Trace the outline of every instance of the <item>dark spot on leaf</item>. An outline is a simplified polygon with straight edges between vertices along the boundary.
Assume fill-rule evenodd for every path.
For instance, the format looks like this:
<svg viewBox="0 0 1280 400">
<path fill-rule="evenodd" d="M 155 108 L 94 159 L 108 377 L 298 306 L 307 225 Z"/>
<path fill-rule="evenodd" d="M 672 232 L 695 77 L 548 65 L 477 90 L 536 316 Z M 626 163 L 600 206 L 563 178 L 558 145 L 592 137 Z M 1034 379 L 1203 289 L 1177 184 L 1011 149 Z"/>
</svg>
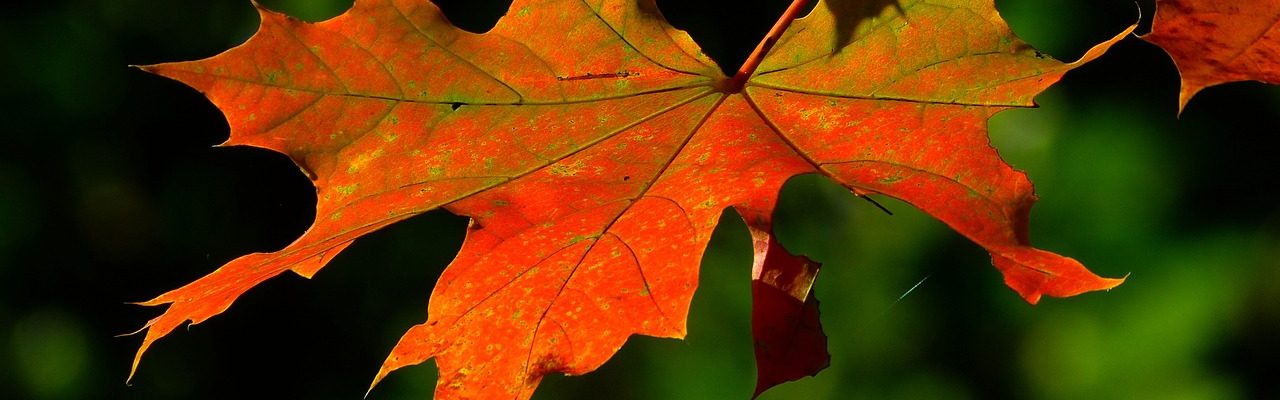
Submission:
<svg viewBox="0 0 1280 400">
<path fill-rule="evenodd" d="M 555 372 L 563 372 L 566 364 L 558 357 L 552 354 L 543 355 L 543 356 L 531 366 L 527 382 L 536 382 L 536 380 L 548 374 Z"/>
<path fill-rule="evenodd" d="M 624 182 L 627 181 L 628 181 L 632 178 L 628 175 L 623 177 Z"/>
<path fill-rule="evenodd" d="M 463 103 L 457 102 L 451 104 L 451 110 L 455 111 L 462 107 L 463 105 Z"/>
<path fill-rule="evenodd" d="M 640 72 L 630 71 L 619 71 L 621 72 L 599 73 L 593 73 L 589 72 L 583 75 L 565 76 L 557 76 L 557 81 L 568 81 L 593 79 L 614 78 L 625 78 L 639 76 Z"/>
</svg>

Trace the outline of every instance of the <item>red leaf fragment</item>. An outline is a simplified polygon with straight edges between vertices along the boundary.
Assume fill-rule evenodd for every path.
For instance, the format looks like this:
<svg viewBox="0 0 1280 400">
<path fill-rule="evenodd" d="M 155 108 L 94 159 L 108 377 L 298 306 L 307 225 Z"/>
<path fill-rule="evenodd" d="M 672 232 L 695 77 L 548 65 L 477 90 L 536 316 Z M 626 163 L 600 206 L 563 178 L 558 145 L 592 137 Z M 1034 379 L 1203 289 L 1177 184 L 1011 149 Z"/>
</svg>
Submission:
<svg viewBox="0 0 1280 400">
<path fill-rule="evenodd" d="M 735 207 L 747 222 L 752 234 L 755 257 L 752 273 L 752 329 L 757 367 L 756 396 L 779 384 L 815 375 L 830 364 L 830 355 L 827 350 L 827 339 L 820 322 L 819 303 L 812 288 L 821 264 L 806 257 L 791 254 L 781 246 L 772 231 L 771 217 L 762 210 L 773 210 L 773 203 L 757 209 L 747 206 Z"/>
<path fill-rule="evenodd" d="M 1229 82 L 1253 80 L 1273 84 L 1280 84 L 1280 0 L 1223 1 L 1219 0 L 1158 0 L 1152 31 L 1141 38 L 1164 49 L 1174 61 L 1181 74 L 1182 85 L 1179 97 L 1179 113 L 1193 96 L 1206 87 Z"/>
</svg>

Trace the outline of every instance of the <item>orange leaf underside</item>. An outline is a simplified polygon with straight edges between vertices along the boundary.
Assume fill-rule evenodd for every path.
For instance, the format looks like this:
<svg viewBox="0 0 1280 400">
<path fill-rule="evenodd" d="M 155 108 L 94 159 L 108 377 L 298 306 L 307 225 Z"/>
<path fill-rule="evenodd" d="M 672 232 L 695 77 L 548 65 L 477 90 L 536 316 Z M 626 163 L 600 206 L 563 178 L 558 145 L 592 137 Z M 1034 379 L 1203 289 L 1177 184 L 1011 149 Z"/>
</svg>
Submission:
<svg viewBox="0 0 1280 400">
<path fill-rule="evenodd" d="M 1171 56 L 1180 72 L 1182 80 L 1179 103 L 1180 112 L 1193 96 L 1206 87 L 1224 83 L 1251 80 L 1280 85 L 1280 0 L 1221 1 L 1217 0 L 1157 0 L 1157 8 L 1151 32 L 1141 38 L 1162 48 Z"/>
<path fill-rule="evenodd" d="M 1127 30 L 1070 65 L 1042 56 L 1014 37 L 988 0 L 903 1 L 868 11 L 845 2 L 819 3 L 810 15 L 794 22 L 740 92 L 722 91 L 726 79 L 685 33 L 666 24 L 651 0 L 517 0 L 492 31 L 477 35 L 455 29 L 428 0 L 357 0 L 351 11 L 314 25 L 262 9 L 260 30 L 245 44 L 206 60 L 142 67 L 199 89 L 224 112 L 232 129 L 227 145 L 259 146 L 288 154 L 313 181 L 318 191 L 316 221 L 301 238 L 280 251 L 242 256 L 197 281 L 141 304 L 169 306 L 149 323 L 134 365 L 153 342 L 188 320 L 197 324 L 223 311 L 248 288 L 289 269 L 309 278 L 356 238 L 393 223 L 441 207 L 473 219 L 463 246 L 432 292 L 427 321 L 408 330 L 378 372 L 375 383 L 391 371 L 434 358 L 440 370 L 437 398 L 527 398 L 547 373 L 583 374 L 598 368 L 633 334 L 682 338 L 703 251 L 723 209 L 733 206 L 746 218 L 756 240 L 755 290 L 757 311 L 753 319 L 760 376 L 757 391 L 819 371 L 828 360 L 811 287 L 818 263 L 786 253 L 772 236 L 769 220 L 780 185 L 797 174 L 820 173 L 859 194 L 876 193 L 901 199 L 933 215 L 990 252 L 1008 285 L 1033 304 L 1043 295 L 1066 296 L 1114 287 L 1122 281 L 1097 277 L 1074 260 L 1030 247 L 1026 232 L 1028 211 L 1035 198 L 1028 178 L 1002 161 L 986 139 L 986 120 L 1001 109 L 1030 106 L 1032 98 L 1067 71 L 1100 55 Z"/>
</svg>

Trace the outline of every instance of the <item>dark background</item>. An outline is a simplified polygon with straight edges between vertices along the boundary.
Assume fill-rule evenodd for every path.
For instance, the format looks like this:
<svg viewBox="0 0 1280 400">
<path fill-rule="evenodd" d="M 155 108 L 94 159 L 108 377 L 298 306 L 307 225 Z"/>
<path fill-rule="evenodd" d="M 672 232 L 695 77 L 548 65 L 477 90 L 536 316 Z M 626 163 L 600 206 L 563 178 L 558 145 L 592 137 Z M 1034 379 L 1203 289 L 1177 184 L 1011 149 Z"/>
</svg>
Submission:
<svg viewBox="0 0 1280 400">
<path fill-rule="evenodd" d="M 992 141 L 1011 164 L 1029 173 L 1042 199 L 1032 217 L 1032 239 L 1038 246 L 1078 258 L 1104 276 L 1130 276 L 1127 283 L 1110 292 L 1028 306 L 1004 286 L 982 250 L 906 204 L 884 199 L 896 216 L 888 216 L 818 177 L 798 177 L 783 190 L 778 229 L 787 247 L 826 263 L 817 287 L 834 360 L 830 370 L 765 394 L 771 399 L 924 398 L 1161 398 L 1194 399 L 1280 398 L 1277 380 L 1262 371 L 1280 368 L 1280 111 L 1280 88 L 1242 82 L 1206 89 L 1177 118 L 1177 71 L 1160 49 L 1131 37 L 1038 98 L 1041 108 L 1008 111 L 992 119 Z M 0 135 L 0 399 L 183 398 L 360 398 L 383 358 L 406 328 L 423 320 L 432 283 L 460 245 L 465 220 L 437 211 L 359 240 L 311 281 L 287 273 L 247 293 L 228 313 L 161 340 L 148 354 L 131 386 L 123 382 L 140 337 L 113 337 L 136 329 L 161 310 L 129 305 L 189 282 L 241 253 L 278 250 L 299 235 L 313 218 L 314 192 L 302 174 L 282 155 L 255 149 L 210 147 L 225 140 L 228 128 L 220 113 L 192 89 L 126 66 L 209 57 L 245 40 L 256 28 L 257 16 L 248 1 L 21 1 L 0 13 L 0 112 L 4 120 Z M 738 217 L 728 214 L 706 255 L 686 341 L 635 338 L 603 369 L 580 378 L 548 377 L 535 398 L 748 398 L 753 388 L 754 371 L 749 330 L 750 243 Z M 996 3 L 1017 34 L 1044 52 L 1069 61 L 1139 18 L 1130 0 L 1004 0 Z M 712 58 L 735 69 L 785 6 L 785 1 L 672 1 L 659 1 L 672 23 L 691 32 Z M 430 398 L 435 370 L 428 365 L 397 371 L 373 392 L 370 399 Z M 462 25 L 480 31 L 506 8 L 501 0 L 447 1 L 446 12 Z M 262 0 L 264 6 L 310 20 L 327 19 L 349 6 L 338 0 Z M 1146 32 L 1153 2 L 1140 1 Z"/>
</svg>

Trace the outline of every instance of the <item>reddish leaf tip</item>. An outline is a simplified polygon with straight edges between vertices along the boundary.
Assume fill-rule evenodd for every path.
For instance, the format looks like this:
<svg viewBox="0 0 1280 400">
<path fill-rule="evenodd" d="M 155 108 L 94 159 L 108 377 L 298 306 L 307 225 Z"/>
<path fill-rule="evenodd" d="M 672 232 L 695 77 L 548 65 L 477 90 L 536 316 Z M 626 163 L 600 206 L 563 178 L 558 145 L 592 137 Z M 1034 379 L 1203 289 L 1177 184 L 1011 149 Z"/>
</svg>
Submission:
<svg viewBox="0 0 1280 400">
<path fill-rule="evenodd" d="M 156 67 L 163 64 L 136 65 L 135 65 L 132 64 L 127 67 L 139 70 L 144 72 L 159 75 L 161 74 L 157 72 Z"/>
<path fill-rule="evenodd" d="M 372 391 L 386 376 L 390 371 L 386 370 L 385 366 L 380 368 L 362 398 L 367 398 Z"/>
<path fill-rule="evenodd" d="M 1013 289 L 1030 304 L 1037 304 L 1043 295 L 1055 297 L 1069 297 L 1092 291 L 1109 290 L 1123 283 L 1127 276 L 1120 278 L 1105 278 L 1095 275 L 1076 260 L 1049 252 L 1032 248 L 1019 248 L 1001 255 L 992 252 L 993 263 L 1004 275 L 1006 284 Z"/>
</svg>

